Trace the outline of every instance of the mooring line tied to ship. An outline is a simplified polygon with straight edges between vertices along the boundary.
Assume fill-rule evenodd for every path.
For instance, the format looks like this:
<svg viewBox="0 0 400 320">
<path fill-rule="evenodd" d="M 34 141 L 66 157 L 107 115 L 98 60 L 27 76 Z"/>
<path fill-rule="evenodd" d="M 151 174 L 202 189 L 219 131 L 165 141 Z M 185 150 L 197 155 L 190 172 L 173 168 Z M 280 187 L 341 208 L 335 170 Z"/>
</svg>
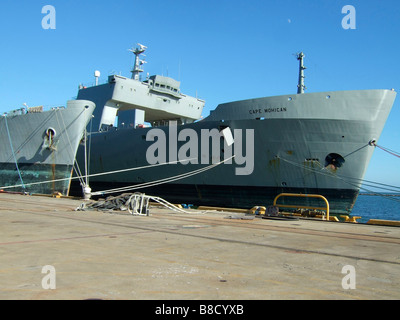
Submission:
<svg viewBox="0 0 400 320">
<path fill-rule="evenodd" d="M 91 195 L 96 195 L 94 196 L 109 194 L 113 193 L 130 191 L 158 185 L 173 182 L 179 180 L 184 179 L 191 176 L 196 175 L 214 168 L 226 162 L 227 162 L 235 157 L 235 155 L 221 161 L 199 169 L 190 171 L 185 173 L 157 180 L 129 186 L 111 189 L 100 191 L 92 192 Z"/>
<path fill-rule="evenodd" d="M 162 206 L 170 210 L 183 213 L 200 213 L 196 211 L 187 211 L 181 208 L 177 205 L 170 203 L 164 199 L 156 196 L 150 196 L 143 193 L 125 193 L 118 196 L 113 196 L 93 202 L 88 203 L 84 202 L 80 206 L 76 208 L 76 211 L 83 211 L 92 210 L 114 212 L 122 211 L 126 211 L 132 215 L 136 215 L 149 216 L 150 202 L 151 201 L 157 202 Z"/>
<path fill-rule="evenodd" d="M 10 146 L 11 150 L 14 160 L 19 177 L 20 181 L 21 181 L 21 185 L 24 190 L 26 189 L 26 187 L 23 180 L 18 164 L 13 146 L 11 137 L 9 129 L 7 120 L 7 116 L 4 116 L 7 133 Z"/>
<path fill-rule="evenodd" d="M 30 186 L 35 185 L 46 184 L 63 181 L 79 179 L 81 185 L 87 185 L 83 180 L 84 176 L 74 167 L 77 175 L 72 177 L 56 179 L 34 182 L 30 183 L 20 184 L 9 186 L 1 186 L 0 189 L 7 189 L 18 188 L 24 186 Z M 157 163 L 157 164 L 138 167 L 134 167 L 125 169 L 111 171 L 92 174 L 89 174 L 85 177 L 94 177 L 108 175 L 131 171 L 145 169 L 150 169 L 155 167 L 167 165 L 174 164 L 178 163 L 180 161 L 170 161 L 172 162 L 161 163 Z M 188 158 L 190 159 L 185 159 L 185 161 L 190 161 L 196 158 Z M 100 192 L 97 194 L 101 195 L 104 193 Z"/>
<path fill-rule="evenodd" d="M 316 174 L 324 175 L 336 179 L 340 180 L 347 184 L 357 187 L 362 190 L 366 191 L 371 194 L 377 195 L 396 202 L 400 202 L 399 198 L 390 194 L 384 194 L 372 191 L 364 186 L 383 190 L 387 192 L 396 193 L 400 193 L 400 187 L 371 181 L 363 179 L 354 178 L 337 174 L 333 174 L 318 162 L 319 167 L 316 168 L 306 167 L 302 164 L 291 161 L 282 157 L 276 156 L 287 163 L 297 167 L 303 170 L 307 170 Z M 377 145 L 375 140 L 371 140 L 367 145 L 377 147 L 390 154 L 400 158 L 400 152 L 394 151 L 388 148 Z M 349 154 L 349 155 L 354 153 L 362 149 L 362 147 Z"/>
<path fill-rule="evenodd" d="M 377 147 L 386 152 L 396 157 L 400 158 L 400 152 L 395 151 L 385 147 L 378 145 L 377 145 L 375 140 L 371 140 L 373 141 L 370 141 L 370 145 Z"/>
</svg>

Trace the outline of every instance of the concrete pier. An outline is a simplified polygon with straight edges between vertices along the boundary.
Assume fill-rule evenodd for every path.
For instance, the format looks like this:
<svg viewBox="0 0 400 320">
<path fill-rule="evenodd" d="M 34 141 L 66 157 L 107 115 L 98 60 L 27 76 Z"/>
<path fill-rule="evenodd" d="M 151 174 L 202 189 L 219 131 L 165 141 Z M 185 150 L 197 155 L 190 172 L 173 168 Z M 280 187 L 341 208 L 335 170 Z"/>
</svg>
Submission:
<svg viewBox="0 0 400 320">
<path fill-rule="evenodd" d="M 134 216 L 124 212 L 74 211 L 84 201 L 62 198 L 17 195 L 1 193 L 0 198 L 0 299 L 38 300 L 43 299 L 82 299 L 209 300 L 327 299 L 400 299 L 400 227 L 303 220 L 276 220 L 249 217 L 239 213 L 189 210 L 193 213 L 180 213 L 158 207 L 150 207 L 150 216 Z"/>
</svg>

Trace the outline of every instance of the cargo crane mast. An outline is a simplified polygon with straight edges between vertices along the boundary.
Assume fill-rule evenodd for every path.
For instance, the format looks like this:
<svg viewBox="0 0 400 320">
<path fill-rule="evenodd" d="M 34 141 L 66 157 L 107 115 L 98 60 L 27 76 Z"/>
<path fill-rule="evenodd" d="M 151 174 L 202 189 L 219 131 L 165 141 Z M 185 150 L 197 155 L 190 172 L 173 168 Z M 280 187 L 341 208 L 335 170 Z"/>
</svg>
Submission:
<svg viewBox="0 0 400 320">
<path fill-rule="evenodd" d="M 303 64 L 303 60 L 305 56 L 303 52 L 299 52 L 301 53 L 296 54 L 297 60 L 299 60 L 299 78 L 297 88 L 298 86 L 297 94 L 303 94 L 306 88 L 304 84 L 304 80 L 305 76 L 304 75 L 304 71 L 306 68 Z"/>
</svg>

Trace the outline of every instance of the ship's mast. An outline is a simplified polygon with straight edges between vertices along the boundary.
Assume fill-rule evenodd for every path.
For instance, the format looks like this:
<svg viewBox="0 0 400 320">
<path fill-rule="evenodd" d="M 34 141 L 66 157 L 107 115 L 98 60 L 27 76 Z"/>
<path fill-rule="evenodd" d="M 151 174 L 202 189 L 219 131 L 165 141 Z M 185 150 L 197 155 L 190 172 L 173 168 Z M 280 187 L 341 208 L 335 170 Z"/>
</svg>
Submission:
<svg viewBox="0 0 400 320">
<path fill-rule="evenodd" d="M 144 71 L 139 67 L 145 63 L 147 62 L 145 61 L 140 59 L 140 55 L 147 49 L 147 47 L 139 43 L 138 44 L 139 47 L 138 47 L 134 49 L 129 49 L 129 51 L 135 54 L 135 62 L 133 70 L 131 71 L 132 73 L 132 79 L 139 80 L 140 73 Z"/>
<path fill-rule="evenodd" d="M 306 88 L 304 84 L 304 80 L 305 76 L 304 75 L 304 71 L 306 68 L 303 64 L 303 60 L 305 56 L 303 52 L 301 52 L 296 55 L 297 56 L 297 60 L 299 60 L 299 71 L 298 88 L 297 93 L 300 94 L 304 93 L 304 91 Z"/>
</svg>

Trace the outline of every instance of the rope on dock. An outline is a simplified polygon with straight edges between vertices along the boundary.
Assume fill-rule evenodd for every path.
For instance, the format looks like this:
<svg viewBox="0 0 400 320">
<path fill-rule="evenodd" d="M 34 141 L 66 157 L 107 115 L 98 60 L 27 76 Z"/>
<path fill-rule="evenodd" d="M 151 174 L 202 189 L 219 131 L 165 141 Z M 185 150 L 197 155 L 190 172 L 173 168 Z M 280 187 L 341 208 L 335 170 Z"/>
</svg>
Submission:
<svg viewBox="0 0 400 320">
<path fill-rule="evenodd" d="M 174 204 L 170 203 L 164 199 L 159 197 L 146 195 L 143 193 L 125 193 L 118 196 L 111 196 L 101 200 L 88 203 L 85 202 L 75 209 L 77 211 L 96 210 L 101 211 L 127 211 L 133 215 L 149 215 L 150 200 L 158 203 L 164 207 L 171 210 L 179 212 L 188 214 L 197 213 L 201 213 L 203 212 L 187 211 Z"/>
</svg>

